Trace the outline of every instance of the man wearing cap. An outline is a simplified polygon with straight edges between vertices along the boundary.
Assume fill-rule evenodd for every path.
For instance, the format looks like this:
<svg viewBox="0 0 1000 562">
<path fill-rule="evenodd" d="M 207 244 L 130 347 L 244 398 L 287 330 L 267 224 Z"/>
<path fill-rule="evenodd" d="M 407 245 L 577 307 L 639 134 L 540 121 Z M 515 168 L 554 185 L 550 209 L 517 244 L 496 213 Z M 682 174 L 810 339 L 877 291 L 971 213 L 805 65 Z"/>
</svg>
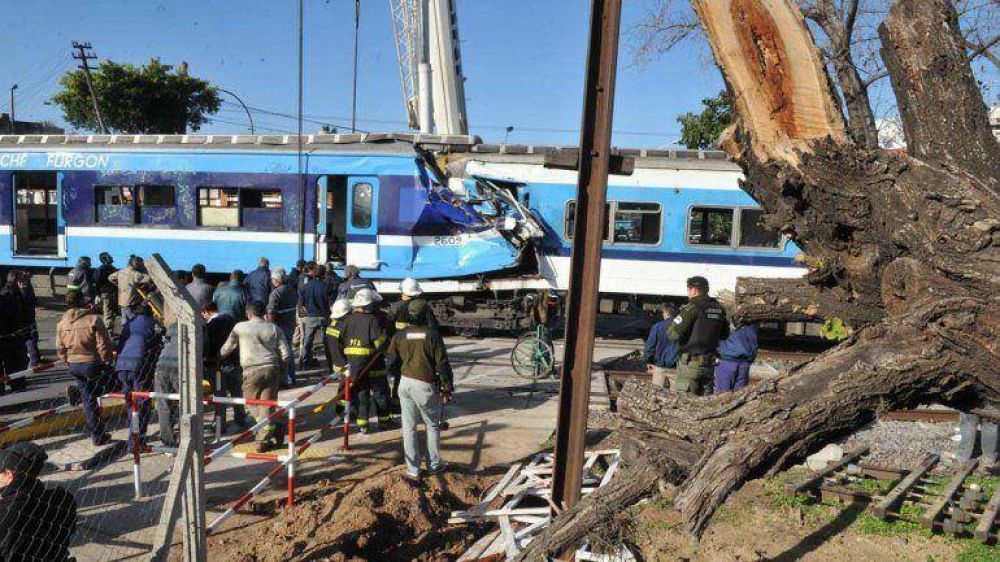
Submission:
<svg viewBox="0 0 1000 562">
<path fill-rule="evenodd" d="M 381 298 L 373 289 L 361 288 L 350 302 L 354 310 L 344 318 L 338 341 L 344 355 L 342 367 L 346 364 L 351 370 L 353 395 L 357 397 L 358 409 L 357 421 L 364 434 L 373 433 L 372 424 L 376 423 L 388 427 L 392 424 L 389 408 L 389 389 L 386 376 L 385 358 L 383 353 L 387 340 L 386 328 L 380 316 L 375 313 Z"/>
<path fill-rule="evenodd" d="M 28 442 L 14 442 L 0 450 L 0 561 L 32 562 L 41 561 L 63 562 L 69 560 L 69 543 L 76 526 L 77 504 L 72 495 L 61 487 L 47 488 L 38 478 L 47 458 L 45 451 L 38 445 Z"/>
<path fill-rule="evenodd" d="M 704 277 L 696 276 L 687 280 L 689 303 L 681 309 L 668 329 L 668 337 L 679 344 L 681 353 L 677 365 L 677 379 L 676 390 L 701 395 L 710 394 L 713 385 L 714 367 L 719 340 L 729 336 L 729 325 L 724 308 L 717 300 L 708 296 L 709 283 Z"/>
<path fill-rule="evenodd" d="M 306 278 L 301 285 L 301 289 L 298 293 L 298 304 L 304 320 L 303 329 L 303 343 L 299 359 L 299 368 L 305 368 L 307 364 L 313 361 L 312 352 L 315 339 L 319 336 L 323 341 L 324 352 L 327 363 L 327 369 L 331 371 L 333 366 L 329 342 L 323 335 L 326 329 L 331 305 L 329 298 L 329 293 L 325 279 L 320 276 L 319 267 L 315 263 L 311 263 L 306 266 Z"/>
<path fill-rule="evenodd" d="M 389 371 L 401 382 L 398 389 L 402 416 L 404 455 L 408 475 L 412 478 L 420 477 L 421 453 L 417 438 L 416 425 L 421 418 L 425 424 L 428 458 L 427 468 L 430 475 L 439 473 L 446 467 L 440 456 L 440 428 L 443 405 L 450 401 L 453 388 L 453 377 L 444 344 L 437 332 L 426 325 L 429 307 L 424 300 L 412 301 L 407 310 L 406 326 L 398 331 L 393 337 L 386 352 Z"/>
<path fill-rule="evenodd" d="M 337 298 L 345 298 L 352 299 L 358 291 L 365 288 L 375 290 L 374 285 L 368 280 L 360 277 L 360 271 L 358 267 L 353 265 L 348 265 L 344 271 L 345 275 L 344 280 L 338 285 L 338 294 Z"/>
<path fill-rule="evenodd" d="M 91 266 L 91 258 L 88 256 L 81 256 L 78 260 L 76 266 L 70 272 L 67 278 L 67 291 L 76 291 L 80 293 L 84 303 L 90 304 L 95 301 L 97 294 L 97 288 L 95 272 Z"/>
<path fill-rule="evenodd" d="M 274 287 L 266 302 L 267 319 L 276 324 L 285 336 L 288 346 L 292 350 L 292 338 L 296 327 L 297 295 L 295 289 L 286 282 L 285 268 L 277 267 L 271 273 L 271 280 Z M 285 385 L 296 385 L 295 363 L 293 359 L 286 364 Z"/>
</svg>

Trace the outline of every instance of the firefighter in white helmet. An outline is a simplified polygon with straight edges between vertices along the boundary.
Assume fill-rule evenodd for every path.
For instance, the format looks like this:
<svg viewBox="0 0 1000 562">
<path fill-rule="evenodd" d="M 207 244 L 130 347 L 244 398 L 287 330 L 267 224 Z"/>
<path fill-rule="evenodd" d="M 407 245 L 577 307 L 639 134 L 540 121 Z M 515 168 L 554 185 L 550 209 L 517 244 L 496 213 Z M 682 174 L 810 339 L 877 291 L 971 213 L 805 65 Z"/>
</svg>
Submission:
<svg viewBox="0 0 1000 562">
<path fill-rule="evenodd" d="M 352 396 L 356 396 L 358 405 L 357 422 L 365 434 L 371 434 L 375 423 L 384 428 L 391 426 L 389 387 L 387 379 L 384 353 L 387 337 L 384 315 L 378 314 L 378 304 L 383 299 L 374 289 L 362 288 L 356 292 L 350 303 L 353 310 L 342 319 L 335 347 L 339 346 L 343 356 L 334 360 L 337 367 L 342 369 L 346 364 L 351 369 Z"/>
<path fill-rule="evenodd" d="M 424 301 L 426 306 L 425 310 L 426 326 L 434 331 L 438 331 L 438 323 L 432 309 L 423 296 L 423 291 L 418 281 L 412 278 L 406 278 L 400 284 L 400 291 L 401 295 L 400 300 L 392 305 L 389 312 L 389 319 L 393 322 L 395 330 L 400 330 L 407 327 L 407 310 L 411 303 L 418 301 Z"/>
</svg>

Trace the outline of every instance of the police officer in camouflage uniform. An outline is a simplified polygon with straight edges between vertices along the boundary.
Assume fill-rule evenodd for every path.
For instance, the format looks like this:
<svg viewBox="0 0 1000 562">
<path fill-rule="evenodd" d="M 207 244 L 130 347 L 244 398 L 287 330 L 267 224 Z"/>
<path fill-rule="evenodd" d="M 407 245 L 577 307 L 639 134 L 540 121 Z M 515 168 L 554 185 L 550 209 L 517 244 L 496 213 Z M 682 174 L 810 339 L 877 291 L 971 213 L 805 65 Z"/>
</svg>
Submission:
<svg viewBox="0 0 1000 562">
<path fill-rule="evenodd" d="M 719 340 L 729 336 L 729 325 L 724 308 L 717 300 L 708 296 L 709 285 L 705 277 L 695 276 L 687 280 L 689 303 L 683 307 L 674 319 L 668 330 L 668 337 L 679 343 L 681 352 L 680 358 L 677 364 L 677 381 L 676 390 L 701 395 L 711 394 L 714 375 L 714 368 Z"/>
</svg>

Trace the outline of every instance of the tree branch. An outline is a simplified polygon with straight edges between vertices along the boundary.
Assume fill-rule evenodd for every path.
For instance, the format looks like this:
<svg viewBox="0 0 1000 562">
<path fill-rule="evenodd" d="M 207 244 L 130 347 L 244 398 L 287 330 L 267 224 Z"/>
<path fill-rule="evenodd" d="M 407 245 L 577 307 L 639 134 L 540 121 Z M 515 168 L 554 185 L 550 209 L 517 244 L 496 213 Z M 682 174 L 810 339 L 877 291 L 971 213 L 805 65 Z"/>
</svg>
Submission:
<svg viewBox="0 0 1000 562">
<path fill-rule="evenodd" d="M 847 35 L 850 37 L 853 33 L 857 18 L 859 5 L 859 0 L 844 0 L 848 2 L 847 16 L 844 24 Z"/>
<path fill-rule="evenodd" d="M 970 65 L 956 10 L 949 0 L 900 0 L 891 9 L 888 17 L 879 30 L 883 45 L 883 57 L 890 73 L 907 143 L 908 154 L 922 160 L 953 165 L 993 186 L 995 192 L 1000 193 L 1000 147 L 989 126 L 987 110 Z"/>
</svg>

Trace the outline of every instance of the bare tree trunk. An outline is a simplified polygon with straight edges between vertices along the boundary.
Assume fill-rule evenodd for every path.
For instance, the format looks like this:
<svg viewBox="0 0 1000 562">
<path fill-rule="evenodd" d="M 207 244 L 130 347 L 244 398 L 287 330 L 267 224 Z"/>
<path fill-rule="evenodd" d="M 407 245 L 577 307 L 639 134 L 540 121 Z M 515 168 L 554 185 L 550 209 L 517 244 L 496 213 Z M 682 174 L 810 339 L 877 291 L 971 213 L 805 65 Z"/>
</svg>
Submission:
<svg viewBox="0 0 1000 562">
<path fill-rule="evenodd" d="M 790 234 L 805 252 L 811 273 L 802 281 L 739 280 L 737 292 L 738 309 L 745 320 L 819 318 L 837 314 L 857 327 L 854 337 L 789 372 L 787 377 L 720 396 L 693 398 L 638 383 L 627 384 L 618 400 L 628 464 L 619 478 L 636 480 L 582 500 L 522 555 L 524 560 L 536 560 L 581 538 L 597 514 L 627 507 L 658 478 L 679 485 L 673 500 L 687 531 L 699 536 L 722 501 L 746 479 L 774 472 L 871 421 L 881 410 L 938 401 L 964 408 L 1000 400 L 1000 194 L 997 189 L 997 143 L 991 134 L 975 85 L 951 4 L 945 0 L 898 0 L 881 31 L 885 54 L 905 122 L 909 154 L 858 147 L 837 110 L 819 55 L 792 0 L 692 0 L 735 99 L 739 123 L 724 145 L 745 169 L 745 188 L 765 209 L 765 222 Z"/>
<path fill-rule="evenodd" d="M 853 42 L 854 26 L 859 0 L 844 0 L 849 4 L 847 20 L 843 19 L 833 0 L 819 0 L 812 5 L 808 15 L 825 33 L 829 41 L 830 61 L 842 95 L 847 115 L 847 129 L 854 143 L 861 148 L 872 149 L 878 148 L 878 133 L 867 88 L 853 59 L 851 48 Z"/>
</svg>

